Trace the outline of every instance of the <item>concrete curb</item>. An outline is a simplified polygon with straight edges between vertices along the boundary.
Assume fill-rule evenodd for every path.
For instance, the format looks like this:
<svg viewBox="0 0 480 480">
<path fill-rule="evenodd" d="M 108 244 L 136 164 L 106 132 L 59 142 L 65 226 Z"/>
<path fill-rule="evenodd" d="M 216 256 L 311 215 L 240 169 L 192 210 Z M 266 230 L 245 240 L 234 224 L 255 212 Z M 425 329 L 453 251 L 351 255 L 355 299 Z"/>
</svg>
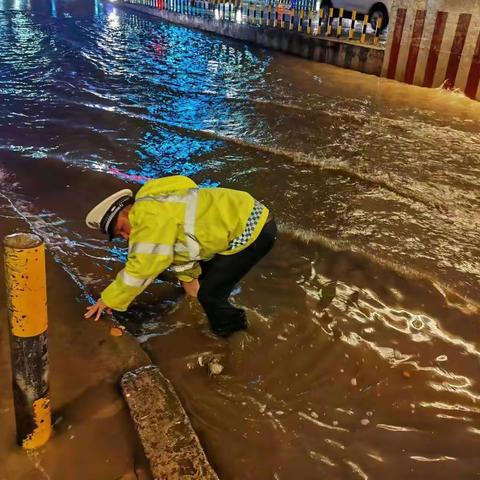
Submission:
<svg viewBox="0 0 480 480">
<path fill-rule="evenodd" d="M 208 462 L 199 440 L 179 399 L 169 380 L 164 377 L 157 366 L 149 365 L 127 373 L 122 377 L 121 384 L 123 394 L 128 405 L 155 479 L 178 480 L 218 480 L 218 477 Z"/>
</svg>

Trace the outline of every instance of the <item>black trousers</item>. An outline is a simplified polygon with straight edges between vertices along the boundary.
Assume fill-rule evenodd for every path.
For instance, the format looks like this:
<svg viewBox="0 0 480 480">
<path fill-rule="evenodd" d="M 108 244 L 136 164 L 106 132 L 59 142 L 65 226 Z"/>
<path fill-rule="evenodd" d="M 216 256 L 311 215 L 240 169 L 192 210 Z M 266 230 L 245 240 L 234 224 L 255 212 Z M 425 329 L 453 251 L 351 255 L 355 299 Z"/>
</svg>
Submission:
<svg viewBox="0 0 480 480">
<path fill-rule="evenodd" d="M 234 287 L 251 268 L 271 250 L 277 238 L 277 227 L 273 219 L 265 224 L 259 236 L 250 246 L 238 253 L 231 255 L 216 255 L 209 261 L 201 262 L 202 272 L 200 279 L 200 288 L 198 294 L 198 300 L 206 312 L 212 331 L 219 336 L 227 337 L 232 333 L 239 330 L 246 329 L 247 325 L 245 310 L 235 307 L 228 301 Z"/>
</svg>

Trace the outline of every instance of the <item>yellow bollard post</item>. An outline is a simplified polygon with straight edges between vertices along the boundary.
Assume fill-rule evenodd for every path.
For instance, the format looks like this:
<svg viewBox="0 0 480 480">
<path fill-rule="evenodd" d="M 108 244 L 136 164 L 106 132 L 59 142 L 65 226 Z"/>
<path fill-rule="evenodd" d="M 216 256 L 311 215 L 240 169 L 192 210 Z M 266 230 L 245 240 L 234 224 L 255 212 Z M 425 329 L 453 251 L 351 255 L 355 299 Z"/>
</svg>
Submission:
<svg viewBox="0 0 480 480">
<path fill-rule="evenodd" d="M 379 44 L 380 35 L 382 26 L 382 17 L 377 18 L 375 34 L 373 42 L 373 44 L 376 46 L 380 45 Z"/>
<path fill-rule="evenodd" d="M 266 26 L 269 27 L 271 23 L 271 16 L 272 8 L 270 4 L 267 7 L 267 19 Z"/>
<path fill-rule="evenodd" d="M 303 7 L 300 11 L 298 22 L 298 26 L 297 30 L 298 32 L 302 32 L 303 28 L 303 22 L 304 12 Z"/>
<path fill-rule="evenodd" d="M 355 27 L 357 12 L 354 10 L 352 13 L 350 28 L 349 33 L 349 40 L 353 40 L 355 31 Z"/>
<path fill-rule="evenodd" d="M 293 8 L 290 10 L 289 25 L 289 29 L 290 31 L 293 30 L 294 23 L 295 11 Z"/>
<path fill-rule="evenodd" d="M 35 449 L 45 444 L 52 434 L 51 412 L 49 397 L 47 339 L 47 310 L 45 256 L 45 247 L 40 237 L 32 234 L 19 233 L 4 237 L 5 270 L 9 323 L 10 327 L 12 375 L 13 391 L 18 444 L 26 449 Z"/>
<path fill-rule="evenodd" d="M 310 35 L 311 35 L 312 31 L 312 21 L 313 15 L 311 11 L 309 11 L 308 15 L 307 30 L 307 34 Z"/>
<path fill-rule="evenodd" d="M 333 19 L 334 9 L 332 8 L 329 9 L 328 17 L 327 30 L 326 35 L 329 36 L 331 35 L 332 31 Z"/>
<path fill-rule="evenodd" d="M 340 38 L 342 34 L 343 23 L 344 9 L 345 8 L 340 8 L 339 11 L 339 15 L 338 19 L 337 30 L 336 34 L 337 38 Z"/>
<path fill-rule="evenodd" d="M 366 39 L 366 31 L 368 24 L 369 19 L 368 15 L 364 15 L 363 25 L 362 28 L 362 32 L 360 40 L 361 43 L 365 43 Z"/>
<path fill-rule="evenodd" d="M 323 19 L 324 12 L 323 9 L 320 9 L 319 13 L 318 26 L 316 31 L 314 31 L 315 36 L 316 35 L 320 35 L 321 34 L 321 30 Z"/>
</svg>

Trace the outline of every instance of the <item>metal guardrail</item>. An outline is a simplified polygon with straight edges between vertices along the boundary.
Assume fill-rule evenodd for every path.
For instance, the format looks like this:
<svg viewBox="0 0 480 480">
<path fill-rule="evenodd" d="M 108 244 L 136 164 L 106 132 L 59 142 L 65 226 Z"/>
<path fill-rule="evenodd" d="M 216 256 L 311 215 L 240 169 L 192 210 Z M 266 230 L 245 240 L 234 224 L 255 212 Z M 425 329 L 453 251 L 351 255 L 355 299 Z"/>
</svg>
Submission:
<svg viewBox="0 0 480 480">
<path fill-rule="evenodd" d="M 301 33 L 316 37 L 335 38 L 362 44 L 379 46 L 382 29 L 382 18 L 378 19 L 374 29 L 369 29 L 370 21 L 369 16 L 355 11 L 348 11 L 342 8 L 312 8 L 312 2 L 303 0 L 287 4 L 277 2 L 256 2 L 240 0 L 124 0 L 125 3 L 144 6 L 185 15 L 200 16 L 208 16 L 220 21 L 227 21 L 261 27 L 280 29 Z"/>
</svg>

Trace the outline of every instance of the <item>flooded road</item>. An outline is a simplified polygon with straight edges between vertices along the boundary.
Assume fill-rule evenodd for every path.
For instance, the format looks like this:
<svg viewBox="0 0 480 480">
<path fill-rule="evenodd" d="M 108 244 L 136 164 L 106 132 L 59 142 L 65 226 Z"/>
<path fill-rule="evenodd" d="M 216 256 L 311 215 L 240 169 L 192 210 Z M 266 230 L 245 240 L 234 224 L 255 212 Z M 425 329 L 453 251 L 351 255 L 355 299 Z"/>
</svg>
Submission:
<svg viewBox="0 0 480 480">
<path fill-rule="evenodd" d="M 12 208 L 45 238 L 55 259 L 85 292 L 76 302 L 86 303 L 106 286 L 125 258 L 124 244 L 108 245 L 84 226 L 84 216 L 91 205 L 122 186 L 137 189 L 148 178 L 176 174 L 188 175 L 203 186 L 224 186 L 247 190 L 273 209 L 282 232 L 277 246 L 235 293 L 235 301 L 249 308 L 253 341 L 245 346 L 233 338 L 225 342 L 211 336 L 198 303 L 184 299 L 176 284 L 158 281 L 126 314 L 118 315 L 176 387 L 212 463 L 222 479 L 375 479 L 476 478 L 480 469 L 480 388 L 478 383 L 480 279 L 480 104 L 450 92 L 420 89 L 282 55 L 139 16 L 98 2 L 0 0 L 0 214 L 8 216 Z M 211 379 L 197 358 L 213 353 L 222 356 L 226 374 Z"/>
</svg>

